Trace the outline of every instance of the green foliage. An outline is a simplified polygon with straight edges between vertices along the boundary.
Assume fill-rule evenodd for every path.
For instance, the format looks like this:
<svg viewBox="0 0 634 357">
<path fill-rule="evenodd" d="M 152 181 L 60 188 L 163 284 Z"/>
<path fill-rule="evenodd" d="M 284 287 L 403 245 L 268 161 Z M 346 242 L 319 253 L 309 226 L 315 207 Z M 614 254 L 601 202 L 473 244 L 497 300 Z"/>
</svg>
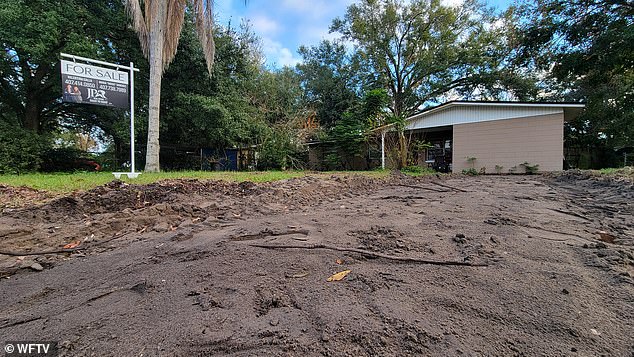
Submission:
<svg viewBox="0 0 634 357">
<path fill-rule="evenodd" d="M 495 170 L 498 175 L 502 173 L 503 167 L 502 165 L 498 165 L 496 164 L 495 166 Z"/>
<path fill-rule="evenodd" d="M 497 20 L 476 1 L 467 0 L 459 7 L 445 6 L 439 1 L 363 0 L 349 6 L 345 16 L 334 20 L 330 30 L 343 34 L 343 38 L 355 42 L 362 66 L 370 72 L 371 76 L 387 90 L 391 100 L 390 110 L 396 117 L 408 117 L 425 104 L 442 101 L 445 95 L 455 90 L 461 91 L 465 94 L 501 84 L 494 81 L 495 74 L 506 67 L 502 59 L 507 49 L 504 33 L 492 24 Z"/>
<path fill-rule="evenodd" d="M 244 79 L 252 83 L 251 87 L 248 92 L 251 99 L 249 104 L 253 106 L 257 114 L 261 116 L 264 122 L 273 124 L 286 123 L 294 121 L 304 109 L 301 101 L 303 95 L 299 75 L 288 67 L 282 69 L 270 71 L 261 70 L 253 79 Z"/>
<path fill-rule="evenodd" d="M 303 57 L 303 62 L 297 65 L 297 70 L 301 79 L 304 92 L 306 105 L 314 109 L 317 114 L 317 118 L 320 124 L 325 127 L 332 127 L 343 115 L 347 111 L 351 110 L 359 101 L 360 97 L 357 93 L 360 89 L 359 69 L 355 59 L 346 52 L 346 47 L 342 43 L 323 41 L 317 46 L 309 47 L 301 46 L 298 52 Z"/>
<path fill-rule="evenodd" d="M 340 166 L 347 170 L 353 168 L 353 161 L 357 159 L 363 158 L 367 150 L 366 144 L 368 139 L 368 129 L 378 125 L 384 121 L 384 110 L 388 100 L 387 94 L 381 89 L 368 91 L 364 96 L 363 100 L 348 111 L 345 112 L 332 128 L 329 133 L 328 139 L 333 142 L 337 152 L 332 154 L 337 156 L 340 161 Z M 328 158 L 331 164 L 334 162 L 334 155 Z"/>
<path fill-rule="evenodd" d="M 464 169 L 462 170 L 462 174 L 472 176 L 476 176 L 480 173 L 474 168 L 470 168 L 468 169 Z"/>
<path fill-rule="evenodd" d="M 303 109 L 300 102 L 302 94 L 298 74 L 287 68 L 271 71 L 261 68 L 257 40 L 249 28 L 243 27 L 237 30 L 230 28 L 217 28 L 216 33 L 216 60 L 211 77 L 205 76 L 206 66 L 200 45 L 197 40 L 192 19 L 186 17 L 185 27 L 181 35 L 178 54 L 162 80 L 170 85 L 163 85 L 161 125 L 161 142 L 163 146 L 199 148 L 204 147 L 222 149 L 235 146 L 261 145 L 259 166 L 265 168 L 288 168 L 301 166 L 302 149 L 298 147 L 298 132 L 295 123 Z M 161 157 L 164 166 L 176 166 L 166 157 Z"/>
<path fill-rule="evenodd" d="M 409 165 L 411 166 L 406 166 L 401 169 L 400 171 L 405 174 L 407 175 L 414 176 L 421 176 L 425 175 L 436 174 L 437 172 L 431 168 L 423 167 L 415 165 Z"/>
<path fill-rule="evenodd" d="M 331 152 L 327 154 L 326 155 L 324 161 L 324 162 L 326 169 L 330 171 L 340 169 L 342 165 L 342 160 L 341 155 L 335 152 Z"/>
<path fill-rule="evenodd" d="M 411 145 L 412 150 L 417 151 L 421 151 L 435 147 L 431 144 L 432 143 L 422 140 L 415 140 Z"/>
<path fill-rule="evenodd" d="M 245 130 L 243 121 L 245 118 L 238 113 L 232 112 L 221 101 L 216 98 L 193 94 L 178 93 L 174 101 L 175 106 L 168 115 L 170 120 L 164 121 L 164 130 L 169 142 L 180 143 L 186 147 L 217 147 L 222 148 L 235 145 L 248 135 Z"/>
<path fill-rule="evenodd" d="M 63 147 L 59 148 L 47 148 L 44 153 L 41 163 L 40 171 L 47 172 L 62 172 L 85 171 L 95 171 L 96 169 L 95 163 L 97 163 L 97 155 L 90 154 L 86 152 L 73 147 Z"/>
<path fill-rule="evenodd" d="M 420 174 L 423 172 L 423 168 L 419 166 L 413 165 L 411 166 L 406 166 L 401 169 L 402 172 L 414 173 L 415 174 Z"/>
<path fill-rule="evenodd" d="M 279 169 L 283 170 L 292 169 L 301 169 L 305 160 L 305 151 L 297 141 L 294 131 L 284 126 L 276 126 L 270 133 L 265 140 L 260 148 L 258 163 L 258 169 Z"/>
<path fill-rule="evenodd" d="M 42 162 L 42 152 L 47 143 L 45 139 L 34 132 L 5 124 L 0 121 L 0 174 L 21 174 L 37 170 Z"/>
<path fill-rule="evenodd" d="M 565 124 L 566 146 L 593 151 L 610 151 L 614 148 L 634 145 L 634 96 L 632 90 L 634 86 L 634 8 L 626 1 L 599 1 L 545 0 L 540 2 L 526 1 L 517 10 L 520 18 L 515 29 L 519 48 L 518 55 L 521 66 L 545 73 L 544 89 L 544 99 L 588 102 L 586 110 L 578 120 Z M 610 160 L 596 160 L 592 166 L 611 165 Z"/>
<path fill-rule="evenodd" d="M 539 164 L 531 165 L 530 163 L 526 162 L 523 163 L 519 165 L 523 167 L 524 167 L 525 171 L 526 174 L 530 175 L 535 174 L 538 172 L 539 168 Z"/>
</svg>

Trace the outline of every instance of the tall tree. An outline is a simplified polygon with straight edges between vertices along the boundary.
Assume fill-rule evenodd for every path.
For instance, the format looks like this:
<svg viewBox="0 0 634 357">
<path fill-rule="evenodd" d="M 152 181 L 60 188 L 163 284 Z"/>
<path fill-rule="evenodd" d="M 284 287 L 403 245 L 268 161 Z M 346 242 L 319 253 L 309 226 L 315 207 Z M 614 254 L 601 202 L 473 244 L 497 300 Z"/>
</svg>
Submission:
<svg viewBox="0 0 634 357">
<path fill-rule="evenodd" d="M 387 91 L 391 99 L 390 109 L 396 117 L 406 117 L 419 110 L 424 104 L 441 101 L 444 96 L 483 81 L 484 75 L 500 69 L 497 49 L 504 44 L 494 24 L 495 17 L 474 0 L 467 0 L 459 7 L 444 6 L 439 0 L 363 0 L 348 7 L 346 15 L 333 21 L 331 31 L 342 33 L 344 38 L 353 42 L 365 62 L 378 78 L 379 82 Z"/>
<path fill-rule="evenodd" d="M 150 85 L 148 119 L 148 133 L 145 172 L 160 172 L 159 157 L 160 148 L 159 139 L 159 129 L 161 82 L 163 73 L 176 54 L 179 39 L 184 23 L 186 8 L 194 14 L 197 32 L 202 46 L 207 65 L 207 70 L 211 73 L 214 61 L 215 45 L 213 35 L 213 0 L 145 0 L 142 8 L 140 0 L 126 0 L 125 5 L 134 27 L 139 37 L 143 51 L 150 63 Z"/>
<path fill-rule="evenodd" d="M 268 114 L 255 107 L 258 103 L 252 103 L 252 93 L 259 94 L 253 87 L 259 81 L 259 76 L 269 73 L 260 70 L 257 55 L 253 53 L 255 39 L 247 29 L 237 30 L 218 26 L 215 30 L 215 41 L 217 58 L 213 68 L 213 76 L 200 77 L 200 73 L 205 71 L 206 64 L 201 46 L 196 39 L 195 30 L 191 16 L 186 16 L 186 22 L 179 42 L 179 54 L 164 75 L 163 80 L 171 84 L 162 89 L 161 114 L 161 143 L 165 145 L 195 148 L 200 147 L 215 147 L 220 149 L 235 145 L 257 144 L 258 132 L 265 126 L 258 123 Z M 166 159 L 166 155 L 161 155 L 162 165 Z M 165 162 L 167 167 L 174 163 Z M 278 110 L 272 106 L 269 110 Z"/>
<path fill-rule="evenodd" d="M 325 127 L 332 127 L 340 117 L 360 100 L 359 91 L 363 84 L 361 68 L 357 65 L 357 61 L 353 54 L 349 54 L 342 42 L 323 41 L 317 46 L 307 47 L 302 45 L 298 51 L 304 61 L 297 65 L 297 70 L 300 75 L 307 105 L 315 110 L 320 124 Z"/>
<path fill-rule="evenodd" d="M 602 146 L 611 148 L 634 145 L 634 7 L 631 1 L 621 0 L 541 0 L 537 1 L 525 1 L 518 9 L 519 19 L 516 26 L 520 59 L 523 66 L 531 66 L 541 71 L 549 82 L 549 91 L 544 93 L 547 97 L 567 100 L 587 102 L 587 110 L 577 121 L 567 124 L 567 143 L 582 146 Z"/>
</svg>

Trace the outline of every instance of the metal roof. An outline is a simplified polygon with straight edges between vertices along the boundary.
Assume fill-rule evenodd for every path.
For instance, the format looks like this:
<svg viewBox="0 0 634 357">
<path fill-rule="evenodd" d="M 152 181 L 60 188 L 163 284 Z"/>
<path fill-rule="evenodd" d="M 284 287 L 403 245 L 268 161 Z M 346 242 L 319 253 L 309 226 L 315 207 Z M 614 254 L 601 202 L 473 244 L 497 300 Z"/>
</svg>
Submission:
<svg viewBox="0 0 634 357">
<path fill-rule="evenodd" d="M 415 121 L 420 121 L 434 114 L 453 108 L 473 108 L 482 107 L 497 108 L 503 111 L 507 111 L 510 109 L 536 112 L 532 115 L 547 114 L 554 110 L 561 109 L 564 113 L 567 121 L 577 116 L 585 107 L 585 103 L 565 102 L 529 102 L 507 101 L 450 101 L 437 106 L 427 108 L 407 118 L 408 128 Z M 425 127 L 430 127 L 457 124 L 446 120 L 443 124 L 435 125 L 431 124 Z M 394 125 L 390 124 L 371 130 L 374 131 L 383 131 Z M 506 118 L 485 118 L 477 121 L 484 121 L 504 119 Z"/>
</svg>

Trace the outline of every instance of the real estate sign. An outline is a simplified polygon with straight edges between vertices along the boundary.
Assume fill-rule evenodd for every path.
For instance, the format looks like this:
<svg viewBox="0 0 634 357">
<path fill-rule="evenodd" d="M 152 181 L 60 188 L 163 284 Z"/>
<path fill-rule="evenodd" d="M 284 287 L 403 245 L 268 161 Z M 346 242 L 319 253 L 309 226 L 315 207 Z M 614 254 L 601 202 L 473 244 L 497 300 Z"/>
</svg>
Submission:
<svg viewBox="0 0 634 357">
<path fill-rule="evenodd" d="M 128 71 L 121 71 L 114 69 L 110 69 L 72 61 L 65 60 L 61 60 L 61 68 L 63 96 L 62 98 L 63 102 L 90 104 L 128 109 L 130 108 L 129 75 Z"/>
</svg>

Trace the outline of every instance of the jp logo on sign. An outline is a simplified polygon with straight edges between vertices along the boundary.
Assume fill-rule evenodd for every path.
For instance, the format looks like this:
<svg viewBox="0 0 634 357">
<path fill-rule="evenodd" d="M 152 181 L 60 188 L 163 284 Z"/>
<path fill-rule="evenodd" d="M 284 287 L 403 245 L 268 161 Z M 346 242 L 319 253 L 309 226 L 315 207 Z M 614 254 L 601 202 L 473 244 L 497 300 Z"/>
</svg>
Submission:
<svg viewBox="0 0 634 357">
<path fill-rule="evenodd" d="M 104 90 L 88 89 L 88 99 L 90 99 L 95 98 L 93 99 L 107 100 L 107 98 Z"/>
</svg>

